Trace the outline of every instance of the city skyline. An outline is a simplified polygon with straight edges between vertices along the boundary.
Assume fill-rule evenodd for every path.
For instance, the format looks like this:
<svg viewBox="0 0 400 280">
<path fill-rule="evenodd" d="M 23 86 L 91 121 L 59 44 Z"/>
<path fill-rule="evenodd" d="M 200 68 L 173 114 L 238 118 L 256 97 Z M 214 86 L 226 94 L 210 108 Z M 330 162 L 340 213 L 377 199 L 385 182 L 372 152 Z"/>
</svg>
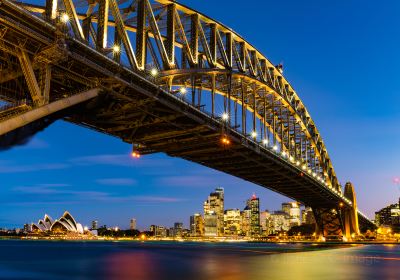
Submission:
<svg viewBox="0 0 400 280">
<path fill-rule="evenodd" d="M 399 193 L 398 186 L 392 181 L 398 174 L 399 153 L 396 149 L 397 132 L 393 129 L 399 117 L 397 105 L 399 87 L 395 84 L 384 88 L 385 100 L 377 97 L 386 79 L 395 79 L 395 71 L 390 71 L 400 58 L 395 49 L 396 38 L 390 34 L 397 32 L 391 21 L 395 19 L 394 8 L 359 6 L 354 3 L 332 3 L 328 6 L 316 3 L 292 3 L 293 9 L 284 14 L 279 3 L 268 3 L 272 23 L 277 23 L 265 39 L 252 31 L 253 26 L 243 26 L 227 12 L 225 16 L 218 13 L 218 7 L 207 7 L 206 3 L 183 2 L 221 21 L 244 36 L 277 64 L 283 60 L 285 75 L 300 95 L 318 126 L 331 156 L 338 176 L 342 184 L 349 180 L 355 184 L 359 208 L 372 219 L 375 211 L 390 203 Z M 136 160 L 129 157 L 130 146 L 107 136 L 59 121 L 34 137 L 27 145 L 2 152 L 0 159 L 0 175 L 4 180 L 0 191 L 3 208 L 0 214 L 0 226 L 15 226 L 25 222 L 23 215 L 27 213 L 35 217 L 43 212 L 60 213 L 69 208 L 83 216 L 79 219 L 88 223 L 100 217 L 92 217 L 97 211 L 107 222 L 126 214 L 126 222 L 132 216 L 137 216 L 140 228 L 141 212 L 148 213 L 148 220 L 163 214 L 159 219 L 181 220 L 179 212 L 190 213 L 194 202 L 193 196 L 200 197 L 202 192 L 220 184 L 231 193 L 229 201 L 239 202 L 244 193 L 256 193 L 274 208 L 285 199 L 279 195 L 231 176 L 178 159 L 169 158 L 163 155 L 149 155 Z M 371 30 L 381 43 L 377 45 L 377 38 L 361 32 L 354 39 L 352 30 L 346 28 L 346 22 L 355 18 L 364 23 L 360 30 Z M 335 25 L 335 31 L 330 26 L 345 4 L 347 13 L 343 15 L 343 22 Z M 262 25 L 263 21 L 244 11 L 243 16 Z M 386 71 L 366 70 L 369 64 Z M 384 20 L 377 22 L 377 15 L 386 14 Z M 314 18 L 308 16 L 307 9 L 311 9 Z M 331 40 L 332 35 L 340 39 L 336 41 Z M 293 18 L 298 20 L 295 27 Z M 318 19 L 320 26 L 314 25 Z M 351 76 L 351 81 L 343 79 Z M 383 28 L 387 31 L 378 34 Z M 269 207 L 262 204 L 262 209 Z"/>
</svg>

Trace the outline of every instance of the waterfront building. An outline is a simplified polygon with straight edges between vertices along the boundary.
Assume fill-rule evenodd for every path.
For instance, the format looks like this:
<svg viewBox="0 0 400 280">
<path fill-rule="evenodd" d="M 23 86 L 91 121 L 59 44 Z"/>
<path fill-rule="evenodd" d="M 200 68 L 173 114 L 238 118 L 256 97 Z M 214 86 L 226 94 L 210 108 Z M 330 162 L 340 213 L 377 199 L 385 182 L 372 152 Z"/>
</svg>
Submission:
<svg viewBox="0 0 400 280">
<path fill-rule="evenodd" d="M 92 226 L 91 229 L 93 230 L 97 230 L 98 228 L 98 221 L 97 220 L 93 220 L 92 222 Z"/>
<path fill-rule="evenodd" d="M 236 236 L 240 234 L 241 232 L 241 214 L 239 209 L 229 209 L 224 211 L 224 235 L 231 236 Z"/>
<path fill-rule="evenodd" d="M 286 213 L 288 212 L 280 211 L 275 211 L 274 213 L 270 215 L 269 234 L 275 234 L 284 231 L 288 231 L 290 228 L 290 216 Z"/>
<path fill-rule="evenodd" d="M 289 222 L 290 226 L 297 226 L 301 224 L 301 213 L 300 204 L 297 202 L 292 202 L 288 203 L 282 203 L 282 212 L 286 213 L 289 217 Z"/>
<path fill-rule="evenodd" d="M 254 193 L 251 198 L 247 200 L 247 204 L 245 208 L 250 209 L 250 236 L 259 236 L 260 234 L 260 217 L 259 202 L 259 198 L 257 198 Z"/>
<path fill-rule="evenodd" d="M 136 230 L 137 223 L 135 218 L 132 218 L 130 221 L 130 230 Z"/>
<path fill-rule="evenodd" d="M 246 207 L 241 213 L 241 235 L 244 236 L 251 236 L 251 209 L 248 209 L 247 206 Z"/>
<path fill-rule="evenodd" d="M 375 213 L 375 221 L 377 226 L 400 226 L 400 200 L 399 198 L 399 203 L 389 205 L 376 212 Z"/>
<path fill-rule="evenodd" d="M 59 219 L 53 220 L 50 216 L 46 214 L 43 220 L 39 220 L 37 224 L 33 223 L 31 225 L 31 231 L 34 233 L 41 233 L 48 232 L 52 234 L 83 234 L 84 232 L 83 226 L 79 223 L 77 223 L 73 216 L 66 210 L 63 215 Z"/>
<path fill-rule="evenodd" d="M 195 237 L 200 237 L 204 236 L 204 221 L 202 215 L 198 213 L 195 213 L 194 215 L 190 217 L 190 234 Z"/>
<path fill-rule="evenodd" d="M 218 231 L 218 225 L 219 225 L 218 221 L 218 217 L 217 213 L 211 210 L 209 210 L 205 213 L 204 218 L 204 233 L 205 237 L 215 237 L 219 236 Z"/>
<path fill-rule="evenodd" d="M 205 201 L 203 206 L 204 210 L 204 214 L 205 224 L 207 224 L 206 220 L 206 216 L 208 216 L 207 220 L 211 221 L 213 218 L 214 220 L 213 216 L 216 215 L 217 231 L 217 236 L 223 236 L 224 232 L 224 189 L 220 187 L 217 187 L 214 192 L 210 193 L 207 200 Z"/>
<path fill-rule="evenodd" d="M 157 237 L 162 237 L 160 238 L 166 237 L 168 236 L 167 232 L 167 228 L 163 227 L 165 226 L 151 225 L 150 227 L 150 231 L 152 235 L 152 236 Z"/>
<path fill-rule="evenodd" d="M 174 222 L 173 235 L 175 237 L 182 237 L 183 233 L 183 223 L 177 222 L 175 224 Z"/>
<path fill-rule="evenodd" d="M 269 231 L 270 223 L 271 213 L 267 210 L 260 212 L 260 226 L 261 234 L 266 236 L 270 234 Z"/>
</svg>

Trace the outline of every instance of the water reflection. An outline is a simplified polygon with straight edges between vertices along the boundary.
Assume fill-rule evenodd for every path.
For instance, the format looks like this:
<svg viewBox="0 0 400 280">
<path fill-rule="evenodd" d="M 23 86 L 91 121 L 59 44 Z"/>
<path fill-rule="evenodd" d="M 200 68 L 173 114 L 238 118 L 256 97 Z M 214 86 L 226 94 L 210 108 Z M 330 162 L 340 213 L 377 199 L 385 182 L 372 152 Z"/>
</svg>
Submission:
<svg viewBox="0 0 400 280">
<path fill-rule="evenodd" d="M 320 246 L 311 245 L 243 244 L 148 243 L 120 242 L 115 243 L 93 242 L 88 243 L 72 242 L 40 242 L 0 241 L 0 279 L 145 279 L 190 279 L 197 280 L 220 279 L 225 280 L 256 279 L 317 279 L 321 280 L 356 279 L 398 279 L 400 262 L 399 246 L 352 246 L 344 248 L 335 248 L 327 249 Z"/>
</svg>

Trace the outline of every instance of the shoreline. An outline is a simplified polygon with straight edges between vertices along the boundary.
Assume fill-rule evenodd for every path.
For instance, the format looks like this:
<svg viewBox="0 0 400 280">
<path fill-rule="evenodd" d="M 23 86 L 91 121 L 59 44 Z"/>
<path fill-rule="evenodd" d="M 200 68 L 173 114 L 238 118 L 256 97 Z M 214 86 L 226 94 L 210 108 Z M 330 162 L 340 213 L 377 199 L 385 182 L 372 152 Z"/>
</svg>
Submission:
<svg viewBox="0 0 400 280">
<path fill-rule="evenodd" d="M 392 241 L 361 241 L 349 242 L 327 241 L 314 241 L 310 240 L 304 241 L 273 241 L 251 240 L 207 240 L 173 239 L 131 239 L 125 238 L 115 239 L 107 238 L 91 239 L 79 238 L 75 239 L 63 238 L 32 238 L 10 237 L 0 237 L 0 241 L 12 240 L 29 241 L 43 241 L 66 242 L 129 242 L 152 243 L 164 242 L 179 243 L 213 243 L 217 244 L 242 243 L 267 244 L 293 244 L 316 245 L 382 245 L 400 245 L 400 242 Z"/>
</svg>

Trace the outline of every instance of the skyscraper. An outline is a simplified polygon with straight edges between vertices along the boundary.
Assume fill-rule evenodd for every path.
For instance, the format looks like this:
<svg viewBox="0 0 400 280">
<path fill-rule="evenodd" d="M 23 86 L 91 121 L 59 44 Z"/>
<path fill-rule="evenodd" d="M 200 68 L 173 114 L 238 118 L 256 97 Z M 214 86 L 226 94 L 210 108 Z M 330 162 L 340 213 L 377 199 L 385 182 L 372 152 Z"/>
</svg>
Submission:
<svg viewBox="0 0 400 280">
<path fill-rule="evenodd" d="M 130 230 L 136 230 L 136 219 L 134 218 L 133 217 L 130 221 Z"/>
<path fill-rule="evenodd" d="M 195 213 L 194 215 L 190 217 L 190 227 L 191 235 L 195 237 L 200 237 L 204 236 L 204 221 L 202 215 L 198 213 Z"/>
<path fill-rule="evenodd" d="M 175 222 L 174 225 L 174 232 L 173 236 L 177 237 L 181 237 L 182 236 L 183 228 L 183 223 L 177 222 Z"/>
<path fill-rule="evenodd" d="M 289 222 L 290 226 L 297 226 L 301 224 L 301 213 L 300 206 L 298 202 L 292 202 L 288 203 L 282 203 L 282 212 L 286 213 L 289 217 Z"/>
<path fill-rule="evenodd" d="M 207 230 L 206 228 L 212 225 L 211 221 L 214 220 L 214 215 L 216 216 L 216 220 L 217 236 L 223 236 L 224 232 L 224 189 L 220 187 L 217 187 L 214 192 L 210 193 L 207 200 L 204 203 L 204 209 L 205 231 L 207 235 Z"/>
<path fill-rule="evenodd" d="M 241 232 L 241 214 L 239 209 L 230 209 L 225 211 L 224 216 L 224 234 L 227 235 L 236 236 L 240 234 Z"/>
<path fill-rule="evenodd" d="M 209 210 L 205 213 L 204 218 L 204 235 L 207 237 L 215 237 L 219 236 L 218 231 L 218 217 L 217 215 L 214 211 L 210 210 Z"/>
<path fill-rule="evenodd" d="M 270 219 L 271 213 L 267 210 L 260 212 L 260 228 L 262 235 L 268 235 L 270 234 L 269 229 Z"/>
<path fill-rule="evenodd" d="M 250 219 L 250 235 L 254 237 L 260 235 L 260 217 L 259 202 L 259 198 L 257 198 L 254 193 L 253 196 L 248 200 L 247 201 L 247 209 L 250 209 L 251 216 Z"/>
</svg>

